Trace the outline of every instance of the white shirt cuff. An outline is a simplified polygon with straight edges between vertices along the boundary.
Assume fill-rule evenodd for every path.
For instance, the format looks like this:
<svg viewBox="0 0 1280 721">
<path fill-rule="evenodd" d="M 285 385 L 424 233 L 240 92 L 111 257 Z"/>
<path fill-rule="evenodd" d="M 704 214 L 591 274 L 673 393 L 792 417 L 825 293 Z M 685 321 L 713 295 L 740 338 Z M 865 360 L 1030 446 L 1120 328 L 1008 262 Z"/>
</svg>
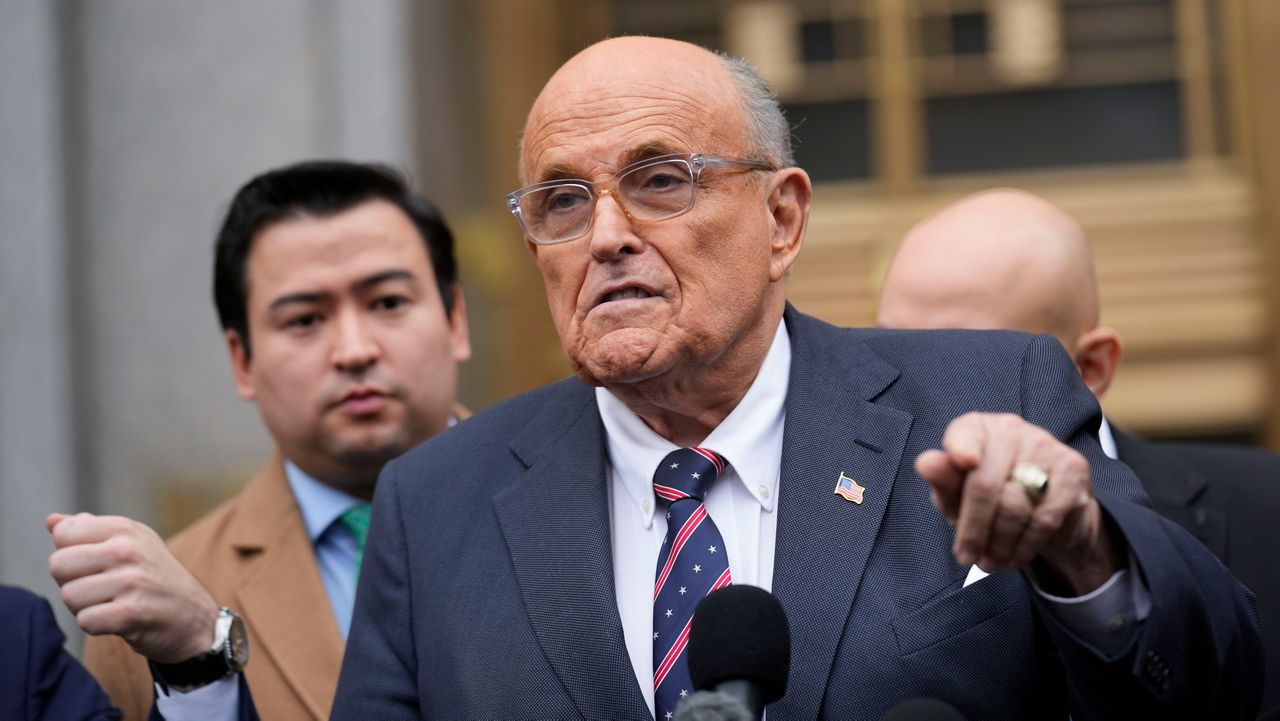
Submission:
<svg viewBox="0 0 1280 721">
<path fill-rule="evenodd" d="M 187 692 L 181 692 L 171 688 L 167 696 L 156 683 L 156 708 L 167 721 L 236 721 L 239 699 L 239 675 L 229 677 Z"/>
<path fill-rule="evenodd" d="M 1054 616 L 1075 635 L 1101 652 L 1104 657 L 1114 657 L 1124 652 L 1141 622 L 1147 618 L 1151 609 L 1151 594 L 1140 573 L 1135 559 L 1131 552 L 1128 561 L 1129 568 L 1117 571 L 1102 586 L 1087 594 L 1076 597 L 1055 596 L 1042 590 L 1031 573 L 1026 575 L 1035 591 L 1047 604 Z"/>
</svg>

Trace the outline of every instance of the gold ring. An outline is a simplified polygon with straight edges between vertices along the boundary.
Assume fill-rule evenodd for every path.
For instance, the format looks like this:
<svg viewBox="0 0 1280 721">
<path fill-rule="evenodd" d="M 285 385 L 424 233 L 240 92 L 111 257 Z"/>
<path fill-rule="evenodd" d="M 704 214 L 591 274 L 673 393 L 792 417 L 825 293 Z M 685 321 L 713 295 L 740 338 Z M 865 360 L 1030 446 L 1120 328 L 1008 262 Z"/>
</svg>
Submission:
<svg viewBox="0 0 1280 721">
<path fill-rule="evenodd" d="M 1019 484 L 1032 502 L 1036 501 L 1044 495 L 1047 490 L 1049 479 L 1048 473 L 1039 466 L 1028 463 L 1019 463 L 1014 466 L 1008 480 Z"/>
</svg>

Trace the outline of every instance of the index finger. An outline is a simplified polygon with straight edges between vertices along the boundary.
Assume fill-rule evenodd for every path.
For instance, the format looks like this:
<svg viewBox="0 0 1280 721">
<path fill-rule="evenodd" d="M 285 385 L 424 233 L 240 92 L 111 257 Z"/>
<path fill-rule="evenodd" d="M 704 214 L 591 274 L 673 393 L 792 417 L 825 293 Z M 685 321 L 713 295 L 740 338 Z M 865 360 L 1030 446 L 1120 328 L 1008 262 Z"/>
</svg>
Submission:
<svg viewBox="0 0 1280 721">
<path fill-rule="evenodd" d="M 1017 454 L 1017 441 L 1008 435 L 998 437 L 996 429 L 984 429 L 982 455 L 978 464 L 967 474 L 960 505 L 953 550 L 959 563 L 966 565 L 977 563 L 986 553 L 992 531 L 992 527 L 1008 473 Z"/>
<path fill-rule="evenodd" d="M 55 526 L 64 519 L 68 518 L 70 515 L 57 512 L 54 512 L 47 515 L 44 524 L 47 531 L 52 533 Z"/>
<path fill-rule="evenodd" d="M 106 540 L 120 530 L 120 526 L 118 517 L 97 516 L 87 513 L 81 513 L 70 516 L 61 515 L 50 530 L 55 544 L 58 548 L 88 543 L 96 543 Z M 62 514 L 51 514 L 50 519 L 55 515 Z"/>
<path fill-rule="evenodd" d="M 983 459 L 989 434 L 983 414 L 972 412 L 953 419 L 944 432 L 942 443 L 942 449 L 958 469 L 965 472 L 972 471 L 980 465 Z"/>
</svg>

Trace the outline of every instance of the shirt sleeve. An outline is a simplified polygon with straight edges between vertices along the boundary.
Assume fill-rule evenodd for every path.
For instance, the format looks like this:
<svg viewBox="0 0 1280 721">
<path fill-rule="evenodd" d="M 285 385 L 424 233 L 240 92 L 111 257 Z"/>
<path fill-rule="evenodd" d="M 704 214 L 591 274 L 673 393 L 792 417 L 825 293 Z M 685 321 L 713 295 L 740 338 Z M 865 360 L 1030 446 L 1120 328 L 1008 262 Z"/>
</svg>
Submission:
<svg viewBox="0 0 1280 721">
<path fill-rule="evenodd" d="M 236 721 L 238 712 L 240 691 L 238 676 L 232 676 L 184 693 L 170 688 L 167 695 L 156 683 L 156 708 L 166 721 Z"/>
<path fill-rule="evenodd" d="M 1082 640 L 1092 645 L 1105 656 L 1112 657 L 1121 653 L 1128 647 L 1151 610 L 1151 594 L 1140 573 L 1133 570 L 1137 568 L 1136 560 L 1130 552 L 1127 569 L 1118 570 L 1103 585 L 1087 594 L 1077 597 L 1062 597 L 1045 592 L 1036 582 L 1033 574 L 1028 573 L 1027 577 L 1036 593 L 1047 602 L 1047 606 L 1059 621 Z"/>
</svg>

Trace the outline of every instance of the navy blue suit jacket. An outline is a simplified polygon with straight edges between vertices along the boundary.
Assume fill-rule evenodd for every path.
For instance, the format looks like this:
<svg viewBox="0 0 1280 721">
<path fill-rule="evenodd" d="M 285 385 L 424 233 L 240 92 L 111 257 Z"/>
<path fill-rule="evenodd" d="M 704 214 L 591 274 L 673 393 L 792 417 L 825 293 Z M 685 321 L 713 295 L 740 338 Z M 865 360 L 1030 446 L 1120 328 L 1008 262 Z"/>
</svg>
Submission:
<svg viewBox="0 0 1280 721">
<path fill-rule="evenodd" d="M 15 721 L 118 721 L 121 717 L 97 682 L 81 664 L 64 649 L 65 636 L 57 625 L 48 602 L 33 593 L 16 587 L 0 586 L 0 638 L 5 638 L 4 651 L 0 655 L 0 718 Z M 237 721 L 259 721 L 251 696 L 242 675 L 239 680 L 240 693 L 237 714 Z M 154 706 L 149 717 L 152 721 L 163 721 L 163 717 Z"/>
<path fill-rule="evenodd" d="M 1148 441 L 1117 430 L 1114 433 L 1120 460 L 1132 468 L 1141 480 L 1156 511 L 1178 523 L 1199 539 L 1256 595 L 1266 646 L 1266 680 L 1260 719 L 1280 721 L 1280 566 L 1280 538 L 1272 535 L 1280 508 L 1280 455 L 1258 449 L 1217 444 Z"/>
<path fill-rule="evenodd" d="M 1105 458 L 1094 436 L 1100 410 L 1055 340 L 1005 332 L 918 332 L 836 328 L 788 309 L 786 316 L 793 354 L 787 401 L 772 589 L 790 617 L 793 653 L 786 696 L 769 707 L 769 719 L 874 719 L 905 698 L 932 697 L 950 701 L 970 718 L 1112 718 L 1248 718 L 1259 704 L 1261 648 L 1250 596 L 1198 541 L 1145 507 L 1146 497 L 1129 468 Z M 383 469 L 333 720 L 445 718 L 649 719 L 627 652 L 615 598 L 608 517 L 605 434 L 591 389 L 574 378 L 512 399 L 431 440 Z M 1056 622 L 1019 572 L 1001 572 L 962 589 L 966 572 L 951 555 L 953 531 L 929 503 L 929 489 L 912 467 L 917 454 L 938 444 L 949 420 L 972 410 L 1017 413 L 1072 444 L 1089 458 L 1098 498 L 1129 544 L 1155 605 L 1123 654 L 1105 658 Z M 832 492 L 842 471 L 866 487 L 864 503 L 853 505 Z"/>
<path fill-rule="evenodd" d="M 42 719 L 62 721 L 117 720 L 122 717 L 92 677 L 63 647 L 65 636 L 57 625 L 49 604 L 39 596 L 19 588 L 0 586 L 0 617 L 3 621 L 4 652 L 0 654 L 0 717 L 23 721 Z"/>
</svg>

